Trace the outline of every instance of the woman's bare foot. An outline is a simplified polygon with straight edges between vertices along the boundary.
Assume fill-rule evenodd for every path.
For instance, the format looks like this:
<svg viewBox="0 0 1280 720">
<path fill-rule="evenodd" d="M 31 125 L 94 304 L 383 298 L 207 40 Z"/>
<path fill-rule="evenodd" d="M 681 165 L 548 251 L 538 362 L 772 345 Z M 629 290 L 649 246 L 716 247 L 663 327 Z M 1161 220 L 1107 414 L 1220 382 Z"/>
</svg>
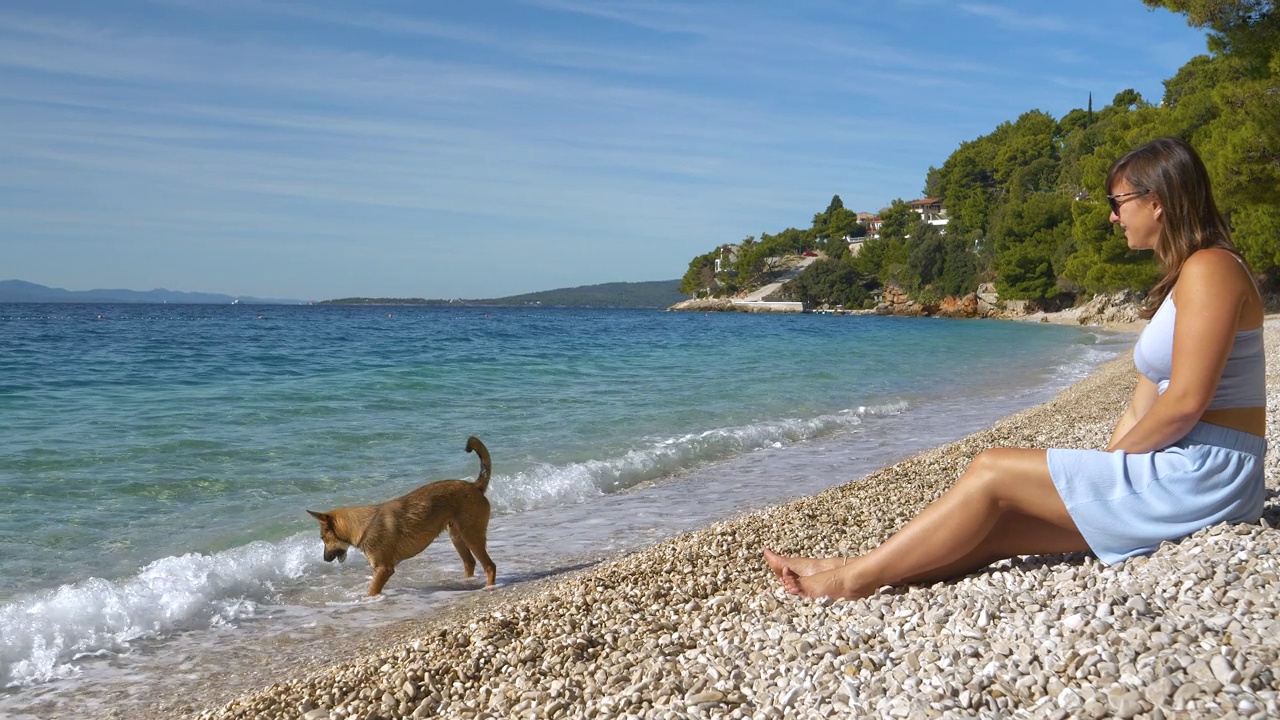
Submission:
<svg viewBox="0 0 1280 720">
<path fill-rule="evenodd" d="M 789 570 L 800 576 L 807 576 L 839 567 L 846 563 L 846 559 L 841 557 L 827 558 L 811 558 L 796 556 L 783 556 L 765 547 L 764 558 L 766 563 L 774 574 L 782 580 L 784 570 Z"/>
<path fill-rule="evenodd" d="M 789 594 L 807 598 L 830 597 L 840 599 L 857 599 L 869 596 L 871 592 L 861 592 L 849 582 L 848 573 L 839 569 L 823 572 L 808 576 L 800 576 L 789 568 L 784 568 L 780 576 L 785 590 Z"/>
</svg>

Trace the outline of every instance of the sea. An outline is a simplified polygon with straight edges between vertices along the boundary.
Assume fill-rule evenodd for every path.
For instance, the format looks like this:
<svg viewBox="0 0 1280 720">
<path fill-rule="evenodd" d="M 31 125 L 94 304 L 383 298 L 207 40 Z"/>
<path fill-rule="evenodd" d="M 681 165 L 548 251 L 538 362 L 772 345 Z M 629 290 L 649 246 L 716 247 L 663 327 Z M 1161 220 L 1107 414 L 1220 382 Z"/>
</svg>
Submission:
<svg viewBox="0 0 1280 720">
<path fill-rule="evenodd" d="M 923 449 L 955 440 L 1049 397 L 1131 346 L 1131 335 L 1048 323 L 807 314 L 676 313 L 657 310 L 445 306 L 0 304 L 0 672 L 0 717 L 73 717 L 158 688 L 214 682 L 256 662 L 269 663 L 275 642 L 301 646 L 438 613 L 472 597 L 572 571 L 686 531 L 852 481 Z M 469 435 L 483 439 L 493 457 L 489 551 L 498 566 L 498 587 L 484 591 L 483 574 L 467 579 L 447 538 L 400 565 L 382 598 L 364 599 L 371 569 L 354 548 L 344 563 L 324 563 L 317 523 L 305 512 L 387 500 L 434 479 L 476 477 L 479 461 L 463 450 Z"/>
</svg>

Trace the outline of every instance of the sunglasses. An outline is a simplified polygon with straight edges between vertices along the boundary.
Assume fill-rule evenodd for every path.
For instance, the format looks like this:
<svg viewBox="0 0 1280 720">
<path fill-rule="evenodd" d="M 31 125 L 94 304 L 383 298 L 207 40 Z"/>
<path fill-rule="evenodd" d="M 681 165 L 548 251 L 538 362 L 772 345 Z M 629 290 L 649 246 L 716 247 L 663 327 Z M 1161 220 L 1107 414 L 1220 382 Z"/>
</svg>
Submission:
<svg viewBox="0 0 1280 720">
<path fill-rule="evenodd" d="M 1118 215 L 1120 210 L 1120 206 L 1124 204 L 1119 199 L 1134 196 L 1142 196 L 1150 193 L 1150 190 L 1142 190 L 1132 192 L 1109 195 L 1105 195 L 1107 200 L 1113 213 Z"/>
</svg>

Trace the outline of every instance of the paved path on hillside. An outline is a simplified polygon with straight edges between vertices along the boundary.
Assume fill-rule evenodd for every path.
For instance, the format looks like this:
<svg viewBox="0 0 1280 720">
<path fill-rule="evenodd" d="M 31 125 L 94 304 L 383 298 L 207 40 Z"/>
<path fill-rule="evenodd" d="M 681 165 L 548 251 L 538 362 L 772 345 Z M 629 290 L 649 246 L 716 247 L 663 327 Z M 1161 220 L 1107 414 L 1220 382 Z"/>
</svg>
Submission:
<svg viewBox="0 0 1280 720">
<path fill-rule="evenodd" d="M 781 288 L 784 284 L 800 274 L 806 268 L 813 262 L 819 258 L 815 257 L 804 257 L 797 265 L 787 271 L 774 282 L 768 284 L 740 299 L 740 301 L 761 301 L 766 297 Z"/>
</svg>

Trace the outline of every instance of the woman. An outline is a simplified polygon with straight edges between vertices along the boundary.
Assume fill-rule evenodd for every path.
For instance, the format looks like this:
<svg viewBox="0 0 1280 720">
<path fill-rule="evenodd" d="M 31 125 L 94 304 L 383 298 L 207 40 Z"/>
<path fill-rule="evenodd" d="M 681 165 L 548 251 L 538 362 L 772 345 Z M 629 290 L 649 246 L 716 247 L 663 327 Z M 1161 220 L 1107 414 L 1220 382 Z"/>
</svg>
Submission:
<svg viewBox="0 0 1280 720">
<path fill-rule="evenodd" d="M 1263 303 L 1249 270 L 1232 245 L 1227 227 L 1214 203 L 1206 170 L 1196 152 L 1181 139 L 1161 138 L 1137 148 L 1112 164 L 1107 180 L 1110 221 L 1122 227 L 1130 249 L 1155 251 L 1163 275 L 1150 293 L 1143 316 L 1150 319 L 1133 352 L 1140 375 L 1132 399 L 1116 425 L 1106 450 L 990 449 L 980 453 L 952 487 L 881 546 L 860 557 L 812 558 L 781 556 L 766 548 L 764 559 L 791 595 L 865 598 L 884 585 L 934 582 L 958 577 L 1012 556 L 1090 550 L 1106 565 L 1154 551 L 1162 541 L 1179 539 L 1216 522 L 1255 522 L 1261 514 L 1264 497 L 1265 373 L 1262 341 Z"/>
</svg>

